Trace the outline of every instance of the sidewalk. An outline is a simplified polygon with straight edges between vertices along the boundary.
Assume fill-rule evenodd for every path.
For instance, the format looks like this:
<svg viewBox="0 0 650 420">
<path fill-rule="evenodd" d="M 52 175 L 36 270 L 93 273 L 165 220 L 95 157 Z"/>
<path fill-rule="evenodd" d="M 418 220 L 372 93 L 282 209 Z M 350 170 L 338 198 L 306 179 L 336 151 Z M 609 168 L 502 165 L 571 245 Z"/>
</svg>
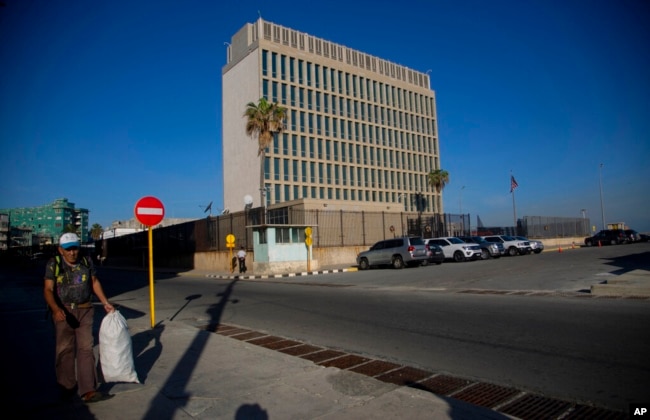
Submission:
<svg viewBox="0 0 650 420">
<path fill-rule="evenodd" d="M 493 411 L 405 386 L 400 386 L 380 381 L 367 376 L 336 368 L 320 366 L 309 360 L 275 351 L 194 327 L 182 322 L 170 321 L 170 313 L 159 312 L 156 317 L 161 319 L 156 328 L 151 329 L 145 299 L 134 299 L 131 307 L 122 310 L 131 331 L 136 369 L 142 384 L 104 384 L 101 389 L 113 395 L 112 399 L 87 405 L 80 402 L 64 405 L 57 403 L 50 394 L 49 401 L 42 401 L 21 412 L 21 417 L 91 419 L 352 419 L 371 418 L 394 419 L 410 418 L 463 419 L 502 419 L 507 417 Z"/>
</svg>

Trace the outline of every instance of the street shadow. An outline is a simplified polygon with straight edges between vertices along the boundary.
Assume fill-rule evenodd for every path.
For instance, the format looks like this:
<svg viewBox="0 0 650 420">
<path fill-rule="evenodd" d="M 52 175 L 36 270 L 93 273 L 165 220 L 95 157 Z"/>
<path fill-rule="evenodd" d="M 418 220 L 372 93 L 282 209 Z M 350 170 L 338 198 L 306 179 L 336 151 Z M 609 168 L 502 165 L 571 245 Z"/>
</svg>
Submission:
<svg viewBox="0 0 650 420">
<path fill-rule="evenodd" d="M 268 420 L 269 417 L 267 411 L 263 409 L 259 404 L 243 404 L 237 409 L 235 416 L 235 420 Z"/>
<path fill-rule="evenodd" d="M 143 419 L 160 420 L 170 420 L 176 417 L 175 411 L 186 406 L 191 396 L 187 393 L 186 389 L 193 372 L 196 368 L 203 352 L 212 333 L 204 330 L 198 330 L 197 334 L 170 374 L 158 393 L 151 402 Z M 219 300 L 205 311 L 209 316 L 209 325 L 218 325 L 227 304 L 236 303 L 236 299 L 231 299 L 234 287 L 238 279 L 235 279 L 227 285 L 224 291 L 218 294 Z M 167 407 L 170 396 L 178 403 L 176 410 L 168 410 L 161 411 L 160 407 Z M 191 295 L 186 298 L 188 302 L 184 306 L 201 295 Z M 157 348 L 162 349 L 162 344 Z M 262 413 L 261 407 L 258 412 Z M 255 417 L 261 419 L 265 417 Z"/>
<path fill-rule="evenodd" d="M 650 251 L 640 253 L 624 255 L 618 257 L 606 258 L 602 258 L 602 260 L 608 261 L 604 263 L 619 268 L 611 273 L 619 275 L 636 270 L 643 270 L 650 271 Z"/>
<path fill-rule="evenodd" d="M 197 299 L 201 298 L 202 295 L 198 294 L 194 294 L 186 297 L 186 302 L 171 318 L 170 316 L 170 321 L 173 321 L 176 316 L 184 309 L 188 306 L 191 301 Z"/>
</svg>

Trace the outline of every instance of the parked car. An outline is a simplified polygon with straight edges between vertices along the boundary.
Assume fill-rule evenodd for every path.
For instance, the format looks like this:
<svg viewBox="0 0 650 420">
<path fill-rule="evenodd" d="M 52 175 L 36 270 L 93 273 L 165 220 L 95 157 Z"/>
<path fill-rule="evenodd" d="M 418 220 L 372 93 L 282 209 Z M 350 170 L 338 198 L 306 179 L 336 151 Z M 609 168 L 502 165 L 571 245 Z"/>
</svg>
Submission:
<svg viewBox="0 0 650 420">
<path fill-rule="evenodd" d="M 426 239 L 426 244 L 430 246 L 433 245 L 437 245 L 441 247 L 444 253 L 445 259 L 452 259 L 457 262 L 480 259 L 481 257 L 481 248 L 476 244 L 469 244 L 456 237 L 443 237 L 437 238 Z"/>
<path fill-rule="evenodd" d="M 648 242 L 650 239 L 650 235 L 642 233 L 639 236 L 641 242 Z"/>
<path fill-rule="evenodd" d="M 623 231 L 628 239 L 626 240 L 631 243 L 641 241 L 641 236 L 637 231 L 630 229 Z"/>
<path fill-rule="evenodd" d="M 400 269 L 406 266 L 411 266 L 427 264 L 429 259 L 429 251 L 421 237 L 403 237 L 380 241 L 374 244 L 369 250 L 361 252 L 357 256 L 357 262 L 359 269 L 366 270 L 372 266 L 391 265 L 396 269 Z"/>
<path fill-rule="evenodd" d="M 602 230 L 595 235 L 591 237 L 585 238 L 585 245 L 589 247 L 591 246 L 606 245 L 615 245 L 624 243 L 627 241 L 626 236 L 624 231 L 620 229 L 612 229 L 610 230 Z"/>
<path fill-rule="evenodd" d="M 457 237 L 467 243 L 473 243 L 478 244 L 481 249 L 482 253 L 482 259 L 499 258 L 503 255 L 505 255 L 506 251 L 502 243 L 495 243 L 486 241 L 483 237 L 479 236 L 462 236 Z"/>
<path fill-rule="evenodd" d="M 438 245 L 432 243 L 426 245 L 428 249 L 429 253 L 429 263 L 434 263 L 440 265 L 445 260 L 445 256 L 443 251 L 441 247 Z"/>
<path fill-rule="evenodd" d="M 521 236 L 515 236 L 514 238 L 524 241 L 528 241 L 530 243 L 531 247 L 533 253 L 537 254 L 541 253 L 544 249 L 544 245 L 543 242 L 536 240 L 531 240 L 525 237 Z"/>
<path fill-rule="evenodd" d="M 532 248 L 530 242 L 517 239 L 511 236 L 507 235 L 492 235 L 490 236 L 484 236 L 484 239 L 489 242 L 502 243 L 506 251 L 507 255 L 511 256 L 531 254 Z"/>
</svg>

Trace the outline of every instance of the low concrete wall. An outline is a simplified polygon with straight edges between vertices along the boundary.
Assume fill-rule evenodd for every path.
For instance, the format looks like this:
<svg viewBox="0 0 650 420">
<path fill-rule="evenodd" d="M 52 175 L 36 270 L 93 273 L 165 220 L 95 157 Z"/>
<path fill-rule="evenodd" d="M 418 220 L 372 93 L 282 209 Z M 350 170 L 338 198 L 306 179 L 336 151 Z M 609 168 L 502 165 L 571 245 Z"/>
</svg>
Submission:
<svg viewBox="0 0 650 420">
<path fill-rule="evenodd" d="M 334 247 L 312 248 L 311 272 L 329 267 L 337 267 L 356 266 L 356 257 L 358 253 L 367 250 L 370 246 L 352 246 L 348 247 Z M 201 270 L 230 270 L 230 262 L 234 252 L 214 251 L 210 252 L 198 252 L 194 254 L 194 269 Z M 248 265 L 255 274 L 277 274 L 294 271 L 301 272 L 307 271 L 306 261 L 275 263 L 272 267 L 267 263 L 255 263 L 254 252 L 247 252 L 247 259 Z M 584 245 L 584 237 L 567 237 L 561 238 L 542 239 L 546 251 L 561 249 L 579 248 Z"/>
<path fill-rule="evenodd" d="M 539 239 L 543 244 L 544 242 L 545 250 L 552 249 L 557 249 L 561 248 L 566 249 L 574 247 L 577 248 L 584 245 L 584 241 L 585 237 L 566 237 L 562 238 Z"/>
</svg>

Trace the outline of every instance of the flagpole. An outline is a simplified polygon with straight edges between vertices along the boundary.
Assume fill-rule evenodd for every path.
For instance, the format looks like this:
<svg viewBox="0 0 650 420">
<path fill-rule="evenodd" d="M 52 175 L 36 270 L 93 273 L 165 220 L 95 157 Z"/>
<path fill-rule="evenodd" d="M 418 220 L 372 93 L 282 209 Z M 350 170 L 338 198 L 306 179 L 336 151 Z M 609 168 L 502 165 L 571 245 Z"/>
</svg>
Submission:
<svg viewBox="0 0 650 420">
<path fill-rule="evenodd" d="M 514 189 L 512 189 L 513 210 L 513 214 L 514 226 L 516 230 L 517 224 L 516 208 L 515 203 L 515 196 Z"/>
<path fill-rule="evenodd" d="M 511 187 L 511 191 L 513 203 L 513 219 L 515 230 L 517 226 L 516 206 L 515 203 L 515 195 L 514 191 L 518 185 L 517 185 L 511 170 L 511 181 L 510 183 Z"/>
</svg>

